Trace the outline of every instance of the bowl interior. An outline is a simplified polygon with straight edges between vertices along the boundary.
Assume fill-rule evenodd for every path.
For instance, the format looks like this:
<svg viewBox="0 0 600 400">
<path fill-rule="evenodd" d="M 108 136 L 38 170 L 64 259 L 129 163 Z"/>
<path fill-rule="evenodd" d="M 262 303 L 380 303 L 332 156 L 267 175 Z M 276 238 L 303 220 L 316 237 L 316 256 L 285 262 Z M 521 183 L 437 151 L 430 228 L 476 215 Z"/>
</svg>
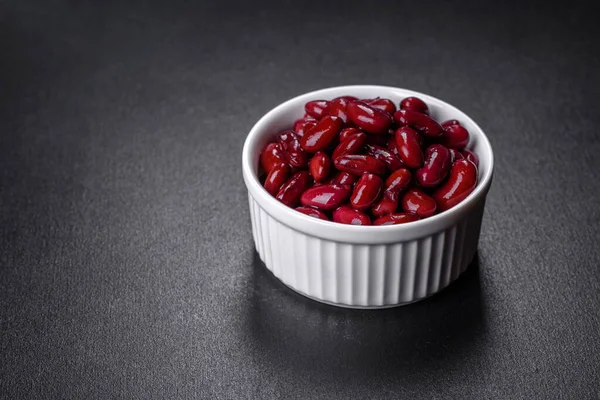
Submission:
<svg viewBox="0 0 600 400">
<path fill-rule="evenodd" d="M 338 234 L 349 229 L 355 232 L 388 232 L 392 229 L 410 236 L 426 232 L 422 229 L 427 225 L 437 224 L 439 229 L 451 224 L 450 215 L 465 212 L 475 197 L 485 196 L 491 182 L 493 166 L 493 154 L 489 141 L 479 126 L 467 115 L 455 107 L 438 99 L 425 94 L 405 89 L 381 86 L 361 85 L 359 86 L 344 86 L 319 90 L 296 97 L 283 103 L 272 110 L 259 120 L 247 137 L 243 153 L 244 178 L 250 192 L 255 199 L 271 212 L 279 219 L 284 219 L 286 223 L 297 222 L 294 227 L 304 231 L 307 224 L 322 226 L 327 230 L 325 236 L 337 236 L 331 230 L 337 230 Z M 361 98 L 383 97 L 391 99 L 397 106 L 404 97 L 415 96 L 420 97 L 428 104 L 431 116 L 440 122 L 450 119 L 456 119 L 470 132 L 470 141 L 467 147 L 476 153 L 479 158 L 479 186 L 462 202 L 452 209 L 429 218 L 404 225 L 376 226 L 349 226 L 315 219 L 294 211 L 280 203 L 263 189 L 258 179 L 258 171 L 260 152 L 268 143 L 273 141 L 278 133 L 293 126 L 293 122 L 304 115 L 304 104 L 309 101 L 321 99 L 330 100 L 341 95 L 349 95 Z M 398 234 L 393 236 L 400 238 L 406 235 Z"/>
</svg>

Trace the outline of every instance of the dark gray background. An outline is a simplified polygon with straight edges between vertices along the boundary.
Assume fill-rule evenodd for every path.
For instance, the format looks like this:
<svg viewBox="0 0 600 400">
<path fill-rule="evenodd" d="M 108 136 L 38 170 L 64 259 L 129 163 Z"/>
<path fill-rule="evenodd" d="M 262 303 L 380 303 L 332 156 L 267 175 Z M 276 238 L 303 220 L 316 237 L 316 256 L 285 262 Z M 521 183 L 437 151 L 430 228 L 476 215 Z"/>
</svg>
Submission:
<svg viewBox="0 0 600 400">
<path fill-rule="evenodd" d="M 529 3 L 402 2 L 252 2 L 112 1 L 0 1 L 0 394 L 1 398 L 353 398 L 515 398 L 588 399 L 600 397 L 600 283 L 598 246 L 600 217 L 599 53 L 597 13 L 591 6 L 570 1 L 556 6 Z M 360 82 L 413 88 L 447 100 L 474 117 L 488 134 L 496 152 L 496 176 L 488 199 L 477 261 L 457 283 L 427 301 L 399 309 L 374 312 L 347 311 L 318 304 L 290 292 L 268 274 L 255 255 L 240 164 L 242 144 L 251 125 L 273 106 L 300 93 L 324 87 Z"/>
</svg>

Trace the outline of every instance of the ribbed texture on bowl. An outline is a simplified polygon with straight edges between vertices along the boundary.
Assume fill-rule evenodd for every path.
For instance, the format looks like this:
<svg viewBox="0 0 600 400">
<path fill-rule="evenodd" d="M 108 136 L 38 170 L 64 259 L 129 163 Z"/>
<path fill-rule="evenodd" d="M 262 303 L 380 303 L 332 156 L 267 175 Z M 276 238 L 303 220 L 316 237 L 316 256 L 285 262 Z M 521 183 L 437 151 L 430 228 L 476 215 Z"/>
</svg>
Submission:
<svg viewBox="0 0 600 400">
<path fill-rule="evenodd" d="M 254 241 L 260 257 L 270 271 L 285 284 L 299 292 L 316 300 L 349 307 L 366 307 L 371 308 L 395 306 L 416 301 L 432 295 L 446 287 L 463 273 L 472 259 L 477 247 L 485 200 L 481 199 L 473 211 L 454 225 L 437 233 L 414 240 L 395 243 L 370 245 L 344 243 L 314 237 L 292 229 L 274 218 L 255 201 L 250 193 L 249 200 Z"/>
</svg>

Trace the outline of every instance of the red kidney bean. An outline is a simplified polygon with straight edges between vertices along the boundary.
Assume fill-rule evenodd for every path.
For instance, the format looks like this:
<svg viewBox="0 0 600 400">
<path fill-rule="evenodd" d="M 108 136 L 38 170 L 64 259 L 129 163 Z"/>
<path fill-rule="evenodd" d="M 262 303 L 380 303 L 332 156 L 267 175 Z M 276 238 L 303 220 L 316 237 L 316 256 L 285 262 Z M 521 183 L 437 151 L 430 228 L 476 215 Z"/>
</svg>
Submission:
<svg viewBox="0 0 600 400">
<path fill-rule="evenodd" d="M 436 201 L 420 189 L 416 188 L 410 188 L 404 195 L 402 199 L 402 209 L 407 212 L 413 212 L 423 219 L 431 216 L 436 212 Z"/>
<path fill-rule="evenodd" d="M 406 126 L 403 126 L 396 131 L 395 136 L 397 150 L 401 161 L 410 168 L 418 168 L 422 166 L 423 162 L 423 155 L 417 134 L 414 130 Z"/>
<path fill-rule="evenodd" d="M 352 187 L 345 185 L 328 184 L 316 187 L 312 187 L 304 192 L 300 198 L 302 205 L 315 207 L 324 210 L 331 210 L 336 208 L 346 201 L 352 192 Z"/>
<path fill-rule="evenodd" d="M 302 194 L 310 185 L 312 180 L 308 171 L 301 171 L 294 174 L 281 188 L 275 197 L 288 207 L 295 207 L 298 203 Z"/>
<path fill-rule="evenodd" d="M 479 165 L 479 159 L 477 155 L 471 151 L 469 150 L 464 149 L 463 151 L 462 149 L 462 154 L 464 157 L 465 158 L 470 161 L 478 167 Z"/>
<path fill-rule="evenodd" d="M 449 177 L 446 182 L 435 191 L 433 195 L 440 211 L 444 211 L 453 207 L 462 201 L 475 189 L 477 182 L 477 167 L 466 158 L 465 159 L 457 160 L 452 167 Z"/>
<path fill-rule="evenodd" d="M 359 179 L 354 188 L 350 201 L 351 204 L 356 210 L 363 211 L 367 210 L 379 197 L 382 190 L 383 182 L 379 176 L 372 174 L 364 174 Z"/>
<path fill-rule="evenodd" d="M 387 147 L 388 140 L 389 138 L 387 134 L 385 135 L 367 135 L 367 144 L 369 144 L 382 147 Z"/>
<path fill-rule="evenodd" d="M 279 191 L 283 184 L 287 181 L 291 174 L 291 169 L 287 163 L 281 163 L 272 168 L 265 181 L 264 186 L 268 193 L 274 196 Z"/>
<path fill-rule="evenodd" d="M 289 130 L 283 132 L 278 135 L 277 139 L 280 145 L 287 160 L 291 166 L 299 168 L 305 168 L 308 164 L 309 159 L 308 155 L 302 148 L 298 137 L 293 131 Z"/>
<path fill-rule="evenodd" d="M 379 146 L 367 144 L 366 148 L 367 154 L 372 156 L 385 163 L 390 171 L 394 171 L 400 168 L 404 165 L 400 159 L 389 150 Z"/>
<path fill-rule="evenodd" d="M 463 127 L 459 125 L 451 125 L 444 128 L 444 130 L 442 138 L 441 143 L 450 148 L 454 148 L 460 150 L 464 148 L 468 144 L 469 140 L 469 134 L 467 130 Z"/>
<path fill-rule="evenodd" d="M 332 143 L 340 132 L 343 124 L 341 119 L 337 117 L 325 116 L 311 129 L 305 133 L 300 142 L 301 145 L 304 150 L 311 153 L 315 153 L 318 151 L 323 150 Z"/>
<path fill-rule="evenodd" d="M 385 98 L 381 98 L 377 97 L 379 98 L 361 100 L 371 106 L 375 108 L 377 108 L 390 114 L 391 115 L 393 115 L 396 111 L 397 110 L 395 104 L 390 100 Z"/>
<path fill-rule="evenodd" d="M 425 156 L 425 162 L 423 167 L 416 171 L 415 177 L 418 184 L 424 187 L 430 188 L 439 185 L 447 175 L 452 165 L 450 153 L 448 149 L 442 145 L 438 144 L 433 144 L 427 148 Z"/>
<path fill-rule="evenodd" d="M 400 125 L 405 126 L 409 126 L 419 131 L 429 137 L 438 137 L 442 135 L 443 131 L 442 127 L 432 118 L 425 114 L 409 109 L 401 109 L 394 114 L 394 120 Z"/>
<path fill-rule="evenodd" d="M 457 160 L 464 158 L 462 154 L 462 153 L 455 149 L 450 148 L 448 149 L 450 153 L 451 163 L 452 164 Z"/>
<path fill-rule="evenodd" d="M 400 102 L 400 109 L 406 109 L 413 110 L 423 114 L 429 115 L 429 109 L 426 103 L 422 100 L 417 97 L 407 97 Z"/>
<path fill-rule="evenodd" d="M 450 119 L 452 120 L 448 120 L 441 123 L 442 128 L 446 128 L 448 126 L 456 125 L 460 125 L 460 123 L 459 121 L 455 119 Z"/>
<path fill-rule="evenodd" d="M 309 170 L 311 174 L 316 182 L 322 182 L 329 176 L 331 169 L 332 164 L 331 160 L 328 155 L 324 152 L 317 152 L 310 161 L 309 166 Z"/>
<path fill-rule="evenodd" d="M 398 213 L 396 214 L 390 214 L 379 218 L 374 221 L 372 225 L 391 225 L 407 223 L 416 221 L 420 219 L 416 214 L 412 213 Z"/>
<path fill-rule="evenodd" d="M 316 119 L 320 119 L 328 113 L 330 102 L 326 100 L 314 100 L 316 101 L 311 101 L 305 104 L 305 109 L 306 113 Z"/>
<path fill-rule="evenodd" d="M 361 152 L 365 145 L 368 136 L 361 132 L 360 132 L 353 135 L 339 144 L 335 149 L 332 156 L 334 160 L 343 155 L 348 154 L 356 154 Z"/>
<path fill-rule="evenodd" d="M 297 136 L 301 138 L 304 134 L 306 132 L 316 125 L 316 120 L 310 119 L 311 120 L 303 119 L 298 119 L 294 124 L 293 130 L 296 132 Z"/>
<path fill-rule="evenodd" d="M 332 100 L 329 107 L 328 114 L 334 116 L 341 118 L 344 124 L 347 123 L 348 119 L 346 108 L 349 100 L 342 98 L 337 98 Z"/>
<path fill-rule="evenodd" d="M 286 163 L 287 161 L 283 151 L 281 147 L 278 143 L 269 143 L 262 152 L 260 159 L 261 165 L 264 170 L 267 174 L 277 165 L 282 163 Z"/>
<path fill-rule="evenodd" d="M 366 132 L 372 134 L 385 134 L 393 122 L 393 121 L 390 115 L 384 111 L 373 107 L 361 101 L 353 101 L 348 103 L 347 108 L 348 120 Z"/>
<path fill-rule="evenodd" d="M 359 176 L 365 173 L 372 173 L 378 175 L 384 175 L 386 171 L 386 167 L 384 163 L 376 159 L 375 157 L 367 155 L 361 155 L 347 154 L 334 159 L 334 165 L 338 170 L 350 173 Z"/>
<path fill-rule="evenodd" d="M 359 133 L 363 133 L 358 128 L 350 127 L 348 128 L 344 128 L 340 133 L 339 138 L 340 142 L 342 142 L 349 138 L 349 137 Z"/>
<path fill-rule="evenodd" d="M 338 172 L 330 181 L 331 185 L 332 184 L 348 185 L 351 186 L 355 184 L 358 178 L 354 175 L 351 174 L 347 172 Z"/>
<path fill-rule="evenodd" d="M 369 216 L 348 206 L 341 206 L 333 212 L 333 221 L 340 223 L 354 225 L 371 225 L 371 221 Z"/>
<path fill-rule="evenodd" d="M 410 171 L 406 168 L 402 168 L 395 171 L 386 179 L 385 184 L 386 192 L 390 192 L 393 198 L 398 199 L 401 192 L 405 190 L 410 184 L 412 179 L 412 175 Z"/>
<path fill-rule="evenodd" d="M 319 210 L 309 207 L 300 206 L 295 209 L 297 211 L 309 216 L 320 219 L 329 221 L 329 219 L 325 213 Z"/>
<path fill-rule="evenodd" d="M 395 212 L 398 206 L 398 200 L 391 197 L 390 193 L 386 190 L 383 194 L 380 200 L 375 203 L 371 208 L 371 212 L 375 217 L 379 217 L 390 214 Z"/>
</svg>

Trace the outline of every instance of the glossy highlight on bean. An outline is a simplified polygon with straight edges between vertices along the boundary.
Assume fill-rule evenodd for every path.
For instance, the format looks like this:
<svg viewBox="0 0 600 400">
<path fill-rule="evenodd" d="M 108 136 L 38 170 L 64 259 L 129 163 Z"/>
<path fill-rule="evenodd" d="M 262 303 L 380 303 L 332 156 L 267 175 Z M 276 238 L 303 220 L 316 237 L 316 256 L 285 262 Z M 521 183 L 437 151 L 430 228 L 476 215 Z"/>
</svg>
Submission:
<svg viewBox="0 0 600 400">
<path fill-rule="evenodd" d="M 351 136 L 347 139 L 339 144 L 335 149 L 332 155 L 332 157 L 334 160 L 343 155 L 348 154 L 357 154 L 361 152 L 365 145 L 367 137 L 364 133 L 360 132 Z"/>
<path fill-rule="evenodd" d="M 445 211 L 455 206 L 466 198 L 475 188 L 477 184 L 477 168 L 474 163 L 465 158 L 455 162 L 451 170 L 447 181 L 434 192 L 433 197 L 437 204 L 440 211 Z"/>
<path fill-rule="evenodd" d="M 352 188 L 347 185 L 328 184 L 310 188 L 303 193 L 300 200 L 302 205 L 314 207 L 323 210 L 332 210 L 336 208 L 346 201 L 352 192 Z"/>
<path fill-rule="evenodd" d="M 422 100 L 417 97 L 407 97 L 400 102 L 400 109 L 406 109 L 411 110 L 428 115 L 429 115 L 429 109 L 426 103 Z"/>
<path fill-rule="evenodd" d="M 413 213 L 397 213 L 395 214 L 390 214 L 379 218 L 373 221 L 373 225 L 394 225 L 407 223 L 417 221 L 421 218 Z"/>
<path fill-rule="evenodd" d="M 279 134 L 277 138 L 279 144 L 283 151 L 284 156 L 291 166 L 299 168 L 305 168 L 308 164 L 309 159 L 308 155 L 301 146 L 299 138 L 292 130 L 288 130 Z"/>
<path fill-rule="evenodd" d="M 320 119 L 328 113 L 330 102 L 326 100 L 317 100 L 306 103 L 305 108 L 306 113 L 316 119 Z"/>
<path fill-rule="evenodd" d="M 306 151 L 310 153 L 314 153 L 323 150 L 333 142 L 342 129 L 343 123 L 341 119 L 337 117 L 325 116 L 312 128 L 304 134 L 304 135 L 300 140 L 301 147 Z"/>
<path fill-rule="evenodd" d="M 439 144 L 435 144 L 428 147 L 425 154 L 425 162 L 422 168 L 416 171 L 415 177 L 417 182 L 420 186 L 430 188 L 438 186 L 446 177 L 452 165 L 450 152 L 447 148 Z"/>
<path fill-rule="evenodd" d="M 310 186 L 311 180 L 310 174 L 306 171 L 299 171 L 290 178 L 277 193 L 276 198 L 288 207 L 295 207 L 299 202 L 303 192 Z"/>
<path fill-rule="evenodd" d="M 404 195 L 402 199 L 402 209 L 406 212 L 412 212 L 422 218 L 426 218 L 432 216 L 435 212 L 437 208 L 436 201 L 430 196 L 420 189 L 416 188 L 410 188 Z"/>
<path fill-rule="evenodd" d="M 353 101 L 348 103 L 347 108 L 348 119 L 357 126 L 366 132 L 372 134 L 385 134 L 393 122 L 391 116 L 386 112 L 371 106 L 361 101 Z"/>
<path fill-rule="evenodd" d="M 410 109 L 401 109 L 394 114 L 394 119 L 400 126 L 409 126 L 417 130 L 426 136 L 435 138 L 441 136 L 443 132 L 441 125 L 437 123 L 434 119 L 427 115 Z"/>
<path fill-rule="evenodd" d="M 325 152 L 317 152 L 310 161 L 309 166 L 309 170 L 311 174 L 316 182 L 322 182 L 327 179 L 330 173 L 332 165 L 331 159 L 329 157 Z"/>
<path fill-rule="evenodd" d="M 378 199 L 383 187 L 383 180 L 377 175 L 367 173 L 361 176 L 355 186 L 351 197 L 350 202 L 354 209 L 361 211 L 364 211 L 370 208 L 373 203 Z"/>
<path fill-rule="evenodd" d="M 372 156 L 366 155 L 344 155 L 334 159 L 334 165 L 338 170 L 360 176 L 365 173 L 370 173 L 378 175 L 384 175 L 386 171 L 386 167 L 384 163 Z"/>
<path fill-rule="evenodd" d="M 320 219 L 329 221 L 329 219 L 325 213 L 319 210 L 309 207 L 300 206 L 295 209 L 297 211 L 309 216 Z"/>
<path fill-rule="evenodd" d="M 333 221 L 344 224 L 355 225 L 371 225 L 371 220 L 368 215 L 364 213 L 354 209 L 348 206 L 341 206 L 333 212 Z"/>
<path fill-rule="evenodd" d="M 278 143 L 269 143 L 265 148 L 261 154 L 260 159 L 261 165 L 263 169 L 267 174 L 271 171 L 273 167 L 282 163 L 287 163 L 286 158 L 281 147 Z"/>
<path fill-rule="evenodd" d="M 276 195 L 285 182 L 288 180 L 291 174 L 291 169 L 287 163 L 281 163 L 272 168 L 267 177 L 264 184 L 265 189 L 272 195 Z"/>
<path fill-rule="evenodd" d="M 405 125 L 397 130 L 395 134 L 396 146 L 401 161 L 407 166 L 411 168 L 420 168 L 423 163 L 423 153 L 420 145 L 419 144 L 418 133 Z"/>
</svg>

